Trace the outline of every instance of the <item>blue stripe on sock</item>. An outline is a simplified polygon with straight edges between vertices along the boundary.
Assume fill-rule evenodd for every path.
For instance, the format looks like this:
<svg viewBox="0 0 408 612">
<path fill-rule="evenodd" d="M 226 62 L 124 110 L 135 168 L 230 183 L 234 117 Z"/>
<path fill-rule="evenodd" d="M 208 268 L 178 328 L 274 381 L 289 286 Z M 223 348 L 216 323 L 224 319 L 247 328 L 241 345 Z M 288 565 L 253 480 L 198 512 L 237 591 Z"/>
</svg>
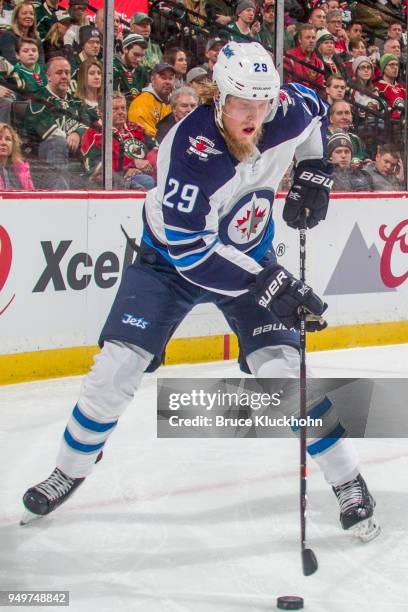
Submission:
<svg viewBox="0 0 408 612">
<path fill-rule="evenodd" d="M 308 453 L 312 456 L 320 453 L 324 451 L 334 444 L 342 437 L 345 432 L 345 430 L 341 424 L 339 423 L 334 430 L 330 432 L 327 436 L 310 445 L 308 445 L 307 449 Z"/>
<path fill-rule="evenodd" d="M 326 396 L 320 403 L 315 406 L 309 411 L 308 410 L 307 415 L 314 419 L 321 418 L 324 414 L 328 412 L 332 406 L 331 402 Z M 295 425 L 290 427 L 294 433 L 298 432 L 300 428 L 298 425 Z"/>
<path fill-rule="evenodd" d="M 75 450 L 87 453 L 91 453 L 100 450 L 104 445 L 106 441 L 96 444 L 87 444 L 81 443 L 75 440 L 70 433 L 66 427 L 64 434 L 64 438 L 66 442 L 69 446 Z"/>
<path fill-rule="evenodd" d="M 92 431 L 97 432 L 104 432 L 109 430 L 113 428 L 117 423 L 117 421 L 106 423 L 99 423 L 87 417 L 81 412 L 80 408 L 76 405 L 73 411 L 73 416 L 78 423 L 83 427 Z"/>
</svg>

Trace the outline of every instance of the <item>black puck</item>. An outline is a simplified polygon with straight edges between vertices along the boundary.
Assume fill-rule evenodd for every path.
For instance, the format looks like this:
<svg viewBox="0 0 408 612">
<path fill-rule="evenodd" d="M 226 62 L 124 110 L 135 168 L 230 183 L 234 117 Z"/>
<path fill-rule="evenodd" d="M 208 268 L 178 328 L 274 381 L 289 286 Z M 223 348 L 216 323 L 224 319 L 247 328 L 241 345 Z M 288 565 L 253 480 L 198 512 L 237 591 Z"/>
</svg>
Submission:
<svg viewBox="0 0 408 612">
<path fill-rule="evenodd" d="M 296 596 L 282 596 L 277 598 L 277 608 L 283 610 L 299 610 L 303 608 L 304 601 L 302 597 Z"/>
</svg>

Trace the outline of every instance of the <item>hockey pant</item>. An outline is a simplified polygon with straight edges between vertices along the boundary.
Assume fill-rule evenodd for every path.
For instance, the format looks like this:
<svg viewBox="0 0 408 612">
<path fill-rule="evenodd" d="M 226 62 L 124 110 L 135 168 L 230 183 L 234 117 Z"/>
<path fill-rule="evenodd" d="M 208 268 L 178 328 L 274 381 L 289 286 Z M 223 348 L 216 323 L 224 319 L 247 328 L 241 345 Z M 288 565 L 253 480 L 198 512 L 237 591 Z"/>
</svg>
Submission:
<svg viewBox="0 0 408 612">
<path fill-rule="evenodd" d="M 153 358 L 152 354 L 134 345 L 118 342 L 106 341 L 100 354 L 95 357 L 94 365 L 83 383 L 79 398 L 66 427 L 57 458 L 57 466 L 71 478 L 86 477 L 91 473 L 98 453 L 102 450 L 108 438 L 115 428 L 119 418 L 133 398 L 147 367 Z M 337 486 L 353 478 L 359 471 L 358 466 L 359 458 L 350 440 L 340 436 L 344 435 L 340 424 L 336 425 L 337 417 L 333 406 L 326 396 L 322 399 L 312 402 L 311 410 L 318 413 L 327 420 L 327 431 L 320 432 L 321 438 L 308 445 L 308 452 L 316 461 L 323 472 L 326 479 L 332 486 Z M 291 347 L 281 345 L 259 349 L 247 356 L 247 361 L 253 375 L 258 378 L 297 378 L 299 374 L 299 356 L 297 350 Z"/>
</svg>

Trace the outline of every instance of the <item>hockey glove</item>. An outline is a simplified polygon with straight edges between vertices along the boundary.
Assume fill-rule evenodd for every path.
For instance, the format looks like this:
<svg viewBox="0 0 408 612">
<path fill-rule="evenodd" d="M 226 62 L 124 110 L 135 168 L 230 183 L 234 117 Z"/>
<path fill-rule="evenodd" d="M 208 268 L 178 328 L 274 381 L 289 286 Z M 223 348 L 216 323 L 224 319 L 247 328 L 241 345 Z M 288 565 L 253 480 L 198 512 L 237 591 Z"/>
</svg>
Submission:
<svg viewBox="0 0 408 612">
<path fill-rule="evenodd" d="M 287 195 L 283 211 L 283 218 L 288 225 L 294 229 L 298 229 L 302 228 L 304 223 L 305 209 L 309 211 L 306 222 L 309 229 L 315 226 L 326 217 L 329 201 L 329 196 L 333 183 L 331 176 L 333 172 L 333 167 L 331 163 L 320 160 L 307 160 L 299 163 L 295 168 L 293 184 Z"/>
<path fill-rule="evenodd" d="M 286 328 L 300 329 L 300 322 L 301 308 L 305 309 L 306 315 L 306 331 L 320 331 L 328 326 L 322 315 L 328 306 L 313 291 L 308 285 L 297 279 L 293 275 L 280 265 L 275 265 L 266 268 L 258 274 L 255 283 L 248 288 L 255 298 L 258 305 L 271 311 Z"/>
</svg>

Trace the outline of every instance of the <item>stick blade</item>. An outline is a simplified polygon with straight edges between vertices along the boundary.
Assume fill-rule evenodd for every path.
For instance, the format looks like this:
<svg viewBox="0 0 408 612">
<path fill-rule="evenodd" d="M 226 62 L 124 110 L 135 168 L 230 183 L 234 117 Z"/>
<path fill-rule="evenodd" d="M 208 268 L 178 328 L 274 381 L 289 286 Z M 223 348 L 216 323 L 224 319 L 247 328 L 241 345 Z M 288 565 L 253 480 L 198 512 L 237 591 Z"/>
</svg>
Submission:
<svg viewBox="0 0 408 612">
<path fill-rule="evenodd" d="M 318 568 L 318 562 L 313 550 L 309 548 L 305 548 L 302 552 L 302 557 L 303 575 L 308 576 L 314 574 Z"/>
</svg>

